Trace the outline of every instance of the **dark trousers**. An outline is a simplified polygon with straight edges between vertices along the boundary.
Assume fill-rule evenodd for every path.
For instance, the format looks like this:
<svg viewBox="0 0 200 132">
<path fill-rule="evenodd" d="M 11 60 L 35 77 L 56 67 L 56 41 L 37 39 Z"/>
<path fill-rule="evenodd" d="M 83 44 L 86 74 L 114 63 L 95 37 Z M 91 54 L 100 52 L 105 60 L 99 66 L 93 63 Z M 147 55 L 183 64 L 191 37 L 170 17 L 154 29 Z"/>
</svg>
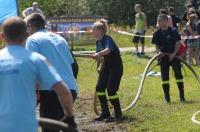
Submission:
<svg viewBox="0 0 200 132">
<path fill-rule="evenodd" d="M 183 76 L 181 70 L 181 63 L 178 59 L 174 59 L 174 60 L 170 62 L 168 57 L 164 57 L 162 58 L 161 59 L 161 67 L 162 81 L 169 81 L 169 67 L 172 66 L 174 73 L 175 78 L 178 79 L 183 79 Z"/>
<path fill-rule="evenodd" d="M 41 90 L 40 93 L 40 117 L 53 119 L 56 120 L 61 120 L 64 116 L 63 108 L 62 107 L 58 99 L 58 97 L 55 91 L 53 91 Z M 50 129 L 42 128 L 42 132 L 60 132 L 58 131 L 52 130 Z M 76 90 L 71 90 L 71 93 L 73 97 L 74 102 L 75 100 L 77 95 L 75 91 Z"/>
<path fill-rule="evenodd" d="M 160 62 L 161 72 L 162 78 L 163 84 L 162 84 L 165 96 L 166 101 L 170 101 L 169 88 L 169 70 L 170 66 L 172 66 L 174 73 L 174 75 L 176 79 L 180 94 L 180 98 L 184 98 L 184 93 L 183 76 L 181 70 L 181 62 L 177 59 L 173 59 L 173 61 L 168 61 L 169 59 L 168 57 L 164 57 L 162 58 L 161 59 L 161 64 Z"/>
<path fill-rule="evenodd" d="M 121 109 L 119 99 L 117 93 L 117 92 L 119 88 L 120 83 L 123 72 L 123 66 L 121 65 L 122 66 L 113 67 L 108 70 L 104 69 L 100 75 L 97 83 L 96 90 L 101 106 L 102 110 L 102 114 L 105 115 L 110 115 L 109 108 L 108 110 L 107 100 L 105 92 L 105 91 L 107 87 L 107 93 L 111 102 L 111 103 L 114 107 L 115 111 L 115 114 L 120 115 L 121 113 Z"/>
</svg>

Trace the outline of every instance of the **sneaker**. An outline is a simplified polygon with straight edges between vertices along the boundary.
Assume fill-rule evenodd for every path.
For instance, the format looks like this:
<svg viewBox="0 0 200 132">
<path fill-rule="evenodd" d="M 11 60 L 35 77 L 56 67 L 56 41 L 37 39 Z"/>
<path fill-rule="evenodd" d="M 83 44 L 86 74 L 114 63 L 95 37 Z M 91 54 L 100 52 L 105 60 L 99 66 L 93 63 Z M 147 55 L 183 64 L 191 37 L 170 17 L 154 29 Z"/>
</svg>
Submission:
<svg viewBox="0 0 200 132">
<path fill-rule="evenodd" d="M 134 52 L 133 55 L 138 55 L 136 56 L 140 57 L 140 53 L 138 52 Z"/>
<path fill-rule="evenodd" d="M 180 102 L 185 102 L 186 101 L 185 98 L 180 98 Z"/>
<path fill-rule="evenodd" d="M 169 100 L 165 100 L 166 103 L 171 103 L 171 101 Z"/>
<path fill-rule="evenodd" d="M 95 117 L 95 121 L 102 121 L 110 117 L 110 114 L 105 115 L 104 113 L 104 115 L 102 114 L 99 116 Z"/>
<path fill-rule="evenodd" d="M 166 104 L 167 103 L 171 103 L 171 100 L 169 99 L 165 99 Z"/>
<path fill-rule="evenodd" d="M 145 53 L 143 52 L 141 52 L 140 55 L 141 57 L 145 57 Z"/>
</svg>

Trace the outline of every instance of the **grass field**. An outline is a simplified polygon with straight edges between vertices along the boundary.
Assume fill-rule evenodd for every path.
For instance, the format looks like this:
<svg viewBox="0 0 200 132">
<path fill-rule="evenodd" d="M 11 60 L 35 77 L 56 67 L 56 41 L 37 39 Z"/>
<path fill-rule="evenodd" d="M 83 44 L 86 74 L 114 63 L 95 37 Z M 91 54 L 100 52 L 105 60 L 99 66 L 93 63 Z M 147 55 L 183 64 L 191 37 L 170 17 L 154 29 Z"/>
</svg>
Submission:
<svg viewBox="0 0 200 132">
<path fill-rule="evenodd" d="M 127 118 L 127 120 L 121 124 L 126 127 L 126 131 L 135 132 L 147 131 L 160 132 L 196 132 L 200 131 L 200 125 L 193 123 L 191 120 L 192 115 L 197 111 L 200 110 L 200 87 L 199 83 L 196 79 L 192 73 L 185 65 L 182 71 L 184 76 L 185 90 L 185 97 L 187 101 L 183 103 L 179 101 L 179 95 L 177 86 L 174 79 L 172 71 L 170 71 L 170 82 L 171 104 L 166 104 L 164 101 L 164 96 L 163 91 L 161 85 L 161 80 L 160 76 L 152 76 L 146 77 L 142 93 L 139 100 L 135 106 L 130 110 L 124 112 L 124 114 Z M 145 67 L 151 57 L 155 55 L 155 53 L 148 53 L 148 58 L 139 58 L 138 64 L 136 64 L 136 57 L 127 51 L 126 53 L 122 53 L 122 57 L 124 66 L 124 72 L 120 86 L 120 89 L 118 93 L 120 97 L 122 108 L 127 107 L 132 101 L 135 97 L 140 84 L 141 78 L 134 78 L 141 74 L 142 74 Z M 91 95 L 95 87 L 96 82 L 98 76 L 95 70 L 95 65 L 93 60 L 89 59 L 77 58 L 79 66 L 79 73 L 77 82 L 79 86 L 80 91 L 79 96 L 84 96 Z M 159 66 L 152 67 L 158 62 L 154 62 L 150 68 L 153 68 L 153 72 L 154 71 L 160 72 Z M 195 69 L 197 73 L 200 73 L 200 68 L 196 66 L 192 67 Z M 200 114 L 196 118 L 200 120 Z"/>
</svg>

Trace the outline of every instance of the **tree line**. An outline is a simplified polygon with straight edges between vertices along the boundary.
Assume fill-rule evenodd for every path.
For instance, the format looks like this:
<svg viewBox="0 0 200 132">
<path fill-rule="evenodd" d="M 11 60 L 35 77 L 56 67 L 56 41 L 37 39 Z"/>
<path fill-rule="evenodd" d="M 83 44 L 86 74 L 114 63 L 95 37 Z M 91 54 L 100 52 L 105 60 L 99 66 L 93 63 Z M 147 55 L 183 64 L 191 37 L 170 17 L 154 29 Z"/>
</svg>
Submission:
<svg viewBox="0 0 200 132">
<path fill-rule="evenodd" d="M 135 16 L 134 7 L 135 4 L 141 4 L 143 9 L 143 11 L 147 16 L 148 25 L 155 25 L 159 9 L 163 8 L 166 9 L 171 6 L 175 8 L 175 14 L 181 17 L 182 17 L 183 14 L 185 10 L 184 5 L 186 1 L 187 0 L 37 0 L 39 7 L 43 12 L 45 16 L 51 17 L 66 16 L 107 16 L 109 21 L 109 23 L 114 23 L 121 26 L 129 25 L 132 26 L 136 23 L 134 23 Z M 27 0 L 18 0 L 19 14 L 21 16 L 22 11 L 28 7 L 32 6 L 33 1 Z"/>
</svg>

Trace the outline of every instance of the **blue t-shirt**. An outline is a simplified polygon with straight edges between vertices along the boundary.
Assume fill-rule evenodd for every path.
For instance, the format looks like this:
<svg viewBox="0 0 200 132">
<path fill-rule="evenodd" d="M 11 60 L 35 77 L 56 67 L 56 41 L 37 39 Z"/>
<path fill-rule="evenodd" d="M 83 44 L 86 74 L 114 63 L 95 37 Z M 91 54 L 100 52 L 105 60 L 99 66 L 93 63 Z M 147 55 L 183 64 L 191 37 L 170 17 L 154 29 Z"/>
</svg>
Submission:
<svg viewBox="0 0 200 132">
<path fill-rule="evenodd" d="M 175 49 L 175 46 L 176 42 L 181 40 L 181 37 L 176 28 L 172 27 L 168 27 L 168 29 L 166 30 L 161 30 L 160 28 L 155 31 L 153 35 L 152 42 L 152 44 L 160 45 L 159 46 L 162 52 L 164 52 L 173 53 Z"/>
<path fill-rule="evenodd" d="M 96 44 L 97 48 L 96 47 L 96 52 L 99 52 L 107 48 L 110 49 L 111 53 L 115 53 L 119 54 L 120 53 L 119 49 L 116 45 L 114 41 L 110 36 L 106 35 L 105 34 L 101 40 L 97 40 Z"/>
<path fill-rule="evenodd" d="M 96 45 L 96 52 L 99 52 L 107 48 L 110 49 L 110 53 L 102 57 L 104 57 L 104 63 L 105 61 L 104 68 L 104 69 L 108 69 L 113 67 L 116 66 L 122 65 L 121 56 L 120 58 L 120 53 L 119 49 L 112 38 L 110 36 L 106 35 L 105 34 L 101 40 L 97 40 Z"/>
<path fill-rule="evenodd" d="M 36 53 L 31 52 L 26 50 L 21 46 L 8 46 L 0 51 L 0 132 L 38 132 L 38 123 L 36 119 L 36 103 L 35 86 L 36 82 L 39 82 L 45 86 L 46 90 L 50 90 L 54 84 L 62 80 L 60 76 L 59 76 L 54 68 L 48 64 L 46 58 Z"/>
<path fill-rule="evenodd" d="M 40 30 L 29 37 L 26 42 L 26 49 L 39 53 L 46 57 L 52 64 L 63 79 L 66 84 L 68 85 L 69 89 L 75 90 L 76 92 L 77 94 L 78 92 L 78 87 L 75 78 L 74 78 L 72 69 L 71 64 L 75 63 L 74 62 L 69 49 L 68 44 L 65 39 L 58 35 L 53 33 L 48 32 L 45 30 Z"/>
</svg>

